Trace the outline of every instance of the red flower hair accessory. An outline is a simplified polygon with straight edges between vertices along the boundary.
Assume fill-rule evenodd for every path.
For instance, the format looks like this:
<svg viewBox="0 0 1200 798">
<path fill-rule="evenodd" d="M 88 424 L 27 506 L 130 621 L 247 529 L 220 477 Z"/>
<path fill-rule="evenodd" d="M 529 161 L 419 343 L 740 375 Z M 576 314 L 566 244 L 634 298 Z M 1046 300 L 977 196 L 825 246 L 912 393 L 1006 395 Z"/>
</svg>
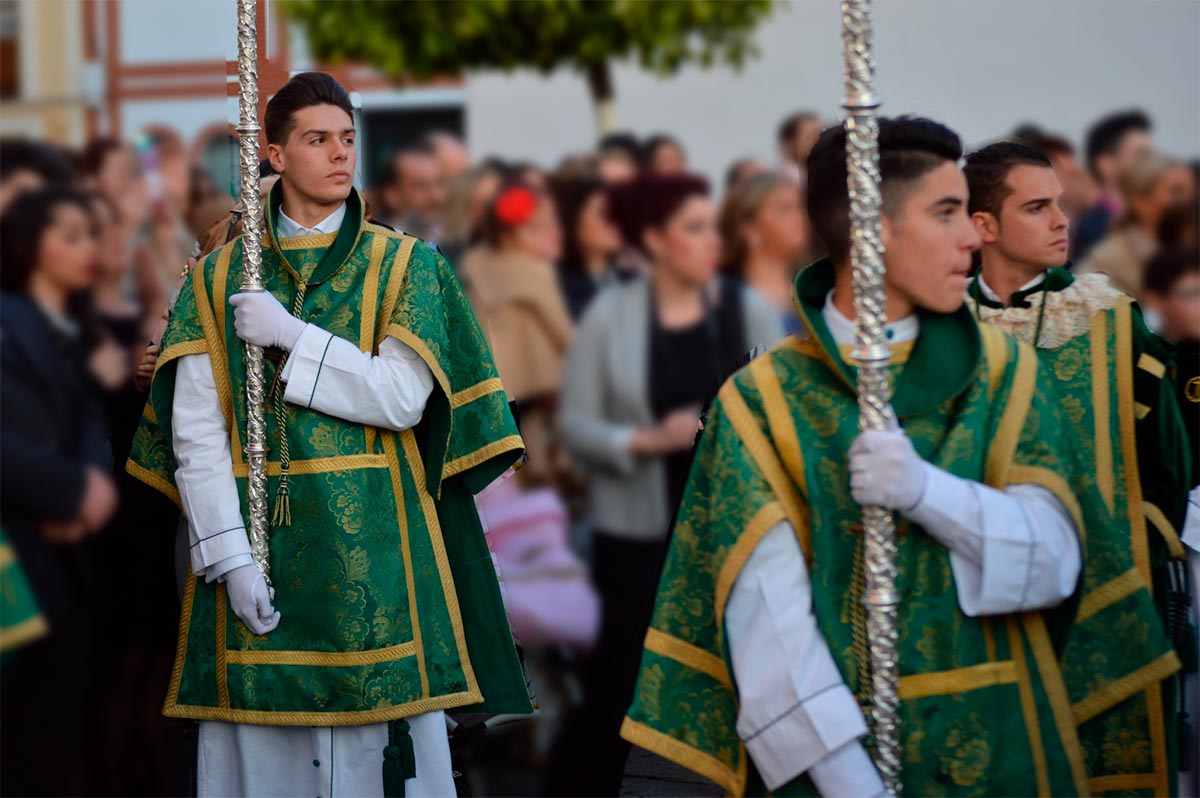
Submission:
<svg viewBox="0 0 1200 798">
<path fill-rule="evenodd" d="M 538 207 L 538 200 L 534 192 L 523 186 L 513 186 L 502 191 L 497 197 L 494 208 L 494 214 L 497 220 L 507 226 L 512 227 L 520 226 L 529 221 L 536 212 Z"/>
</svg>

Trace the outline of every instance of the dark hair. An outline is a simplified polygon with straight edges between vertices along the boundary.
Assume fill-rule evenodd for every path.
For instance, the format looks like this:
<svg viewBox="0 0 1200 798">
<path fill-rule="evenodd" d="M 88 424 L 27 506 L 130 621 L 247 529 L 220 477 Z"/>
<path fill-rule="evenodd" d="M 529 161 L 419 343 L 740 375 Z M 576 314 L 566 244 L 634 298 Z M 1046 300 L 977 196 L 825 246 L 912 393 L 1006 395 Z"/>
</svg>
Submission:
<svg viewBox="0 0 1200 798">
<path fill-rule="evenodd" d="M 647 253 L 644 241 L 644 233 L 650 229 L 661 230 L 691 197 L 710 197 L 709 185 L 703 178 L 690 174 L 662 175 L 642 173 L 633 180 L 608 187 L 608 193 L 611 216 L 618 227 L 626 244 Z"/>
<path fill-rule="evenodd" d="M 402 158 L 414 156 L 427 157 L 434 157 L 433 146 L 423 141 L 402 147 L 394 151 L 385 161 L 378 176 L 377 186 L 382 187 L 392 186 L 398 184 L 403 176 L 400 164 Z"/>
<path fill-rule="evenodd" d="M 758 159 L 751 157 L 744 157 L 733 161 L 727 169 L 724 175 L 723 184 L 726 191 L 733 189 L 735 185 L 744 179 L 740 173 L 744 167 L 759 164 Z"/>
<path fill-rule="evenodd" d="M 584 269 L 584 257 L 578 233 L 579 221 L 584 209 L 594 196 L 605 193 L 606 186 L 599 178 L 593 177 L 559 178 L 551 183 L 551 187 L 560 224 L 563 244 L 561 262 L 563 268 L 581 273 Z"/>
<path fill-rule="evenodd" d="M 1165 295 L 1169 293 L 1180 279 L 1189 274 L 1194 274 L 1200 267 L 1200 249 L 1163 249 L 1148 261 L 1143 278 L 1144 292 Z"/>
<path fill-rule="evenodd" d="M 268 102 L 264 118 L 264 126 L 268 143 L 284 144 L 295 126 L 295 113 L 305 108 L 321 105 L 332 105 L 338 107 L 353 120 L 353 109 L 348 93 L 336 80 L 327 74 L 318 72 L 305 72 L 292 77 Z"/>
<path fill-rule="evenodd" d="M 125 146 L 121 141 L 113 137 L 105 136 L 97 136 L 90 139 L 80 154 L 79 159 L 80 169 L 83 175 L 91 177 L 97 176 L 103 168 L 108 156 L 114 152 L 122 150 Z"/>
<path fill-rule="evenodd" d="M 1048 168 L 1052 168 L 1051 162 L 1045 153 L 1025 143 L 1009 141 L 1000 141 L 987 146 L 968 155 L 963 170 L 969 186 L 968 213 L 987 212 L 998 218 L 1005 199 L 1013 192 L 1007 182 L 1007 176 L 1016 166 L 1027 165 Z"/>
<path fill-rule="evenodd" d="M 942 124 L 920 117 L 879 118 L 878 144 L 882 182 L 883 213 L 891 215 L 897 212 L 914 184 L 928 173 L 946 162 L 955 163 L 962 155 L 962 146 L 958 135 Z M 824 130 L 809 156 L 807 167 L 807 208 L 814 230 L 835 263 L 844 262 L 850 255 L 849 207 L 845 145 L 846 135 L 844 127 L 836 126 Z"/>
<path fill-rule="evenodd" d="M 1159 245 L 1165 249 L 1195 247 L 1200 235 L 1200 201 L 1176 203 L 1164 210 L 1156 232 Z"/>
<path fill-rule="evenodd" d="M 641 146 L 637 159 L 638 163 L 644 168 L 649 168 L 652 164 L 655 155 L 659 148 L 665 145 L 673 146 L 682 154 L 687 154 L 681 143 L 671 135 L 661 133 L 652 135 L 645 140 Z"/>
<path fill-rule="evenodd" d="M 1087 166 L 1095 177 L 1099 177 L 1096 170 L 1096 162 L 1100 157 L 1114 154 L 1119 148 L 1126 135 L 1132 132 L 1151 132 L 1152 126 L 1150 118 L 1141 110 L 1129 110 L 1104 117 L 1095 123 L 1089 130 L 1086 137 L 1085 151 Z"/>
<path fill-rule="evenodd" d="M 634 161 L 639 161 L 640 157 L 641 147 L 636 136 L 631 133 L 622 131 L 608 134 L 601 138 L 597 146 L 597 150 L 602 153 L 606 151 L 619 151 L 625 153 Z"/>
<path fill-rule="evenodd" d="M 5 138 L 0 140 L 0 181 L 7 179 L 14 174 L 21 171 L 31 171 L 40 176 L 45 183 L 53 185 L 70 183 L 74 178 L 74 171 L 70 159 L 61 151 L 49 144 L 22 139 Z"/>
<path fill-rule="evenodd" d="M 518 226 L 504 221 L 498 211 L 498 206 L 502 197 L 514 189 L 522 189 L 532 194 L 539 205 L 546 200 L 546 193 L 541 189 L 511 173 L 503 176 L 501 184 L 489 201 L 482 219 L 479 224 L 480 237 L 489 247 L 496 248 L 503 242 L 504 237 Z"/>
<path fill-rule="evenodd" d="M 25 294 L 30 279 L 37 267 L 41 242 L 46 231 L 53 223 L 56 210 L 63 205 L 73 205 L 79 208 L 91 219 L 93 215 L 88 196 L 71 188 L 63 186 L 48 186 L 23 193 L 15 198 L 0 219 L 0 291 Z"/>
<path fill-rule="evenodd" d="M 792 114 L 785 118 L 780 125 L 777 132 L 777 138 L 780 143 L 784 143 L 794 137 L 797 133 L 801 125 L 806 122 L 820 122 L 820 117 L 816 112 L 804 110 Z"/>
<path fill-rule="evenodd" d="M 1048 132 L 1033 124 L 1028 123 L 1019 126 L 1013 131 L 1011 139 L 1028 145 L 1042 151 L 1048 156 L 1059 154 L 1070 156 L 1075 155 L 1075 146 L 1065 137 L 1054 133 Z"/>
</svg>

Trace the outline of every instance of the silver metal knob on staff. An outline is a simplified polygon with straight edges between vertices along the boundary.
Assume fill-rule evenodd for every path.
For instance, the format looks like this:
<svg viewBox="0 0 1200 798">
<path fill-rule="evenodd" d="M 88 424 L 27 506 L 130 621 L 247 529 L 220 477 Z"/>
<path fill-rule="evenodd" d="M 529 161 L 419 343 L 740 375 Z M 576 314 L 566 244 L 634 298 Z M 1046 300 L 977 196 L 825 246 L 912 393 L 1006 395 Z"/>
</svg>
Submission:
<svg viewBox="0 0 1200 798">
<path fill-rule="evenodd" d="M 844 51 L 845 120 L 851 251 L 857 345 L 852 355 L 858 367 L 859 429 L 885 429 L 894 424 L 888 366 L 891 352 L 886 343 L 886 299 L 880 217 L 881 202 L 877 110 L 879 102 L 874 92 L 874 64 L 869 0 L 842 0 L 842 27 Z M 871 723 L 874 740 L 874 758 L 885 785 L 893 795 L 901 794 L 901 749 L 898 716 L 897 610 L 899 601 L 895 585 L 896 536 L 893 514 L 882 507 L 864 507 L 865 565 L 867 624 L 871 671 Z"/>
</svg>

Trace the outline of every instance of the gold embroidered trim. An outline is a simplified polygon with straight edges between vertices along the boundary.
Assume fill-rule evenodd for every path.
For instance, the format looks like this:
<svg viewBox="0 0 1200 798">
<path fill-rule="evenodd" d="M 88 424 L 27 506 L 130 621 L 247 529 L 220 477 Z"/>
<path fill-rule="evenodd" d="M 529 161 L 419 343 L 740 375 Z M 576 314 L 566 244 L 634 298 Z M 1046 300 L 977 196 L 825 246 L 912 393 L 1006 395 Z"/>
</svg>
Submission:
<svg viewBox="0 0 1200 798">
<path fill-rule="evenodd" d="M 333 232 L 276 239 L 278 247 L 281 251 L 288 251 L 329 247 L 336 239 L 338 232 Z"/>
<path fill-rule="evenodd" d="M 489 378 L 454 394 L 450 400 L 451 407 L 456 409 L 480 398 L 498 392 L 504 392 L 503 384 L 499 378 Z"/>
<path fill-rule="evenodd" d="M 155 365 L 154 376 L 165 365 L 175 359 L 190 355 L 203 354 L 207 352 L 207 343 L 203 340 L 181 342 L 173 345 L 161 353 Z"/>
<path fill-rule="evenodd" d="M 308 711 L 278 712 L 184 705 L 171 703 L 164 710 L 164 716 L 199 720 L 216 720 L 234 723 L 286 726 L 344 726 L 363 725 L 389 721 L 434 711 L 466 706 L 482 702 L 483 697 L 479 692 L 464 691 L 433 698 L 429 698 L 401 705 L 357 712 L 314 712 Z"/>
<path fill-rule="evenodd" d="M 209 299 L 202 269 L 195 269 L 192 274 L 194 292 L 196 299 L 197 309 L 212 365 L 213 374 L 227 429 L 231 438 L 231 457 L 235 465 L 244 461 L 244 453 L 240 441 L 240 434 L 233 407 L 233 393 L 229 375 L 229 368 L 223 330 L 215 327 L 214 311 Z M 214 299 L 223 305 L 224 301 L 224 286 L 214 285 Z M 225 256 L 225 251 L 221 251 L 221 256 Z"/>
<path fill-rule="evenodd" d="M 772 440 L 783 464 L 803 495 L 807 495 L 806 479 L 803 456 L 794 422 L 788 409 L 773 359 L 767 356 L 758 358 L 750 365 L 750 373 L 762 396 Z"/>
<path fill-rule="evenodd" d="M 219 706 L 227 709 L 230 705 L 228 683 L 227 660 L 227 591 L 225 583 L 218 583 L 216 587 L 215 648 L 215 658 L 216 662 L 215 673 Z"/>
<path fill-rule="evenodd" d="M 771 529 L 786 518 L 782 505 L 777 501 L 773 501 L 760 508 L 751 519 L 744 530 L 730 549 L 718 574 L 715 594 L 716 598 L 715 613 L 719 635 L 723 635 L 723 617 L 729 594 L 745 563 L 763 536 Z"/>
<path fill-rule="evenodd" d="M 388 468 L 388 460 L 386 455 L 374 454 L 359 454 L 304 460 L 294 460 L 289 462 L 289 472 L 292 476 L 362 469 Z M 282 474 L 280 461 L 269 461 L 265 465 L 267 476 L 278 476 Z M 233 470 L 235 478 L 248 478 L 248 463 L 234 463 Z"/>
<path fill-rule="evenodd" d="M 1030 642 L 1032 654 L 1037 665 L 1043 688 L 1049 700 L 1057 732 L 1068 762 L 1078 796 L 1087 795 L 1087 775 L 1081 746 L 1077 732 L 1077 722 L 1073 715 L 1068 692 L 1042 617 L 1040 613 L 1022 613 L 1021 618 Z"/>
<path fill-rule="evenodd" d="M 1082 598 L 1078 607 L 1075 623 L 1081 623 L 1117 602 L 1125 598 L 1138 590 L 1146 587 L 1145 583 L 1136 568 L 1132 568 L 1119 576 L 1100 586 Z"/>
<path fill-rule="evenodd" d="M 1091 359 L 1091 378 L 1096 468 L 1095 473 L 1097 485 L 1108 511 L 1113 512 L 1114 492 L 1114 459 L 1111 435 L 1111 420 L 1107 325 L 1107 314 L 1101 313 L 1096 316 L 1089 331 L 1089 344 Z M 1125 450 L 1126 456 L 1134 450 Z"/>
<path fill-rule="evenodd" d="M 424 341 L 406 328 L 398 324 L 390 324 L 386 329 L 386 334 L 396 338 L 414 350 L 425 362 L 432 372 L 448 401 L 453 397 L 452 387 L 448 377 L 435 357 Z"/>
<path fill-rule="evenodd" d="M 1162 511 L 1154 504 L 1150 502 L 1143 502 L 1143 510 L 1145 518 L 1159 533 L 1165 541 L 1171 558 L 1179 560 L 1186 560 L 1186 551 L 1175 529 Z"/>
<path fill-rule="evenodd" d="M 980 618 L 981 627 L 988 659 L 989 663 L 995 661 L 997 656 L 996 643 L 994 633 L 991 624 L 991 620 L 986 616 Z"/>
<path fill-rule="evenodd" d="M 213 308 L 216 327 L 223 337 L 225 329 L 225 319 L 228 306 L 224 300 L 233 247 L 226 247 L 219 252 L 214 271 L 213 280 L 214 287 L 218 285 L 222 301 L 215 303 Z"/>
<path fill-rule="evenodd" d="M 379 285 L 383 258 L 388 240 L 381 236 L 374 236 L 363 286 L 363 306 L 360 318 L 359 349 L 364 352 L 373 352 L 375 344 L 375 331 L 379 300 Z"/>
<path fill-rule="evenodd" d="M 1042 466 L 1022 465 L 1013 465 L 1009 470 L 1006 485 L 1017 484 L 1036 484 L 1048 490 L 1058 498 L 1071 517 L 1078 531 L 1081 545 L 1086 555 L 1086 526 L 1084 522 L 1082 510 L 1077 498 L 1064 478 L 1056 472 Z"/>
<path fill-rule="evenodd" d="M 1137 363 L 1138 368 L 1151 374 L 1156 378 L 1161 379 L 1166 373 L 1166 366 L 1160 361 L 1144 351 L 1139 357 Z"/>
<path fill-rule="evenodd" d="M 732 684 L 724 662 L 710 653 L 681 639 L 651 627 L 647 633 L 644 643 L 645 650 L 680 663 L 696 671 L 707 675 L 727 687 L 732 688 Z"/>
<path fill-rule="evenodd" d="M 382 437 L 384 450 L 388 460 L 388 464 L 398 515 L 401 551 L 403 558 L 413 642 L 417 648 L 423 653 L 421 633 L 417 606 L 414 573 L 409 536 L 407 509 L 394 434 L 386 434 Z M 426 698 L 429 693 L 428 678 L 423 654 L 417 659 L 419 676 L 421 684 L 421 697 Z"/>
<path fill-rule="evenodd" d="M 185 579 L 185 587 L 179 622 L 179 630 L 177 641 L 176 653 L 163 710 L 164 715 L 170 716 L 177 705 L 178 696 L 182 678 L 182 673 L 186 658 L 191 614 L 193 608 L 195 588 L 197 580 L 193 575 L 189 564 L 187 575 Z"/>
<path fill-rule="evenodd" d="M 774 450 L 757 424 L 736 385 L 733 381 L 727 381 L 718 394 L 718 398 L 730 420 L 735 432 L 753 458 L 778 500 L 782 505 L 800 540 L 806 558 L 811 561 L 811 549 L 807 519 L 798 490 L 788 477 Z"/>
<path fill-rule="evenodd" d="M 49 632 L 49 627 L 43 616 L 39 614 L 0 631 L 0 653 L 16 648 L 25 643 L 43 636 Z"/>
<path fill-rule="evenodd" d="M 392 322 L 399 299 L 400 290 L 407 274 L 408 266 L 415 239 L 405 237 L 401 240 L 393 260 L 383 298 L 382 307 L 384 311 L 377 320 L 376 341 L 382 341 L 385 336 L 385 331 Z"/>
<path fill-rule="evenodd" d="M 128 474 L 158 491 L 171 500 L 182 511 L 181 499 L 177 488 L 165 479 L 143 467 L 131 459 L 126 461 L 125 469 Z"/>
<path fill-rule="evenodd" d="M 1039 798 L 1050 798 L 1050 787 L 1047 760 L 1034 696 L 1024 648 L 1015 617 L 1010 615 L 1005 618 L 1012 656 L 1017 675 L 1018 691 L 1034 766 Z"/>
<path fill-rule="evenodd" d="M 1175 652 L 1171 649 L 1136 671 L 1093 692 L 1072 706 L 1071 710 L 1077 724 L 1082 724 L 1133 695 L 1145 689 L 1148 699 L 1151 694 L 1159 694 L 1158 689 L 1146 690 L 1147 687 L 1154 686 L 1180 669 L 1181 664 Z"/>
<path fill-rule="evenodd" d="M 381 664 L 408 658 L 417 655 L 417 647 L 414 641 L 374 650 L 343 652 L 323 652 L 272 650 L 254 650 L 228 651 L 226 655 L 228 662 L 233 665 L 257 665 L 335 667 L 345 667 Z"/>
<path fill-rule="evenodd" d="M 916 674 L 900 677 L 898 687 L 898 692 L 900 700 L 912 700 L 939 695 L 956 694 L 998 685 L 1018 683 L 1017 665 L 1012 661 L 1008 661 L 983 663 L 973 666 L 944 671 Z"/>
<path fill-rule="evenodd" d="M 1128 774 L 1090 778 L 1088 782 L 1089 795 L 1097 795 L 1107 792 L 1127 792 L 1143 790 L 1154 790 L 1158 784 L 1158 776 L 1152 772 L 1142 774 Z"/>
<path fill-rule="evenodd" d="M 716 758 L 679 740 L 626 717 L 622 723 L 621 736 L 628 741 L 704 776 L 725 789 L 733 796 L 742 796 L 745 790 L 745 752 L 740 743 L 738 752 L 741 765 L 737 773 Z"/>
<path fill-rule="evenodd" d="M 988 369 L 988 383 L 989 399 L 993 396 L 1008 365 L 1008 347 L 1006 337 L 1001 331 L 991 325 L 979 323 L 978 327 L 983 345 Z"/>
<path fill-rule="evenodd" d="M 524 447 L 523 439 L 518 435 L 510 435 L 486 445 L 468 454 L 447 462 L 443 470 L 443 480 L 467 470 L 508 451 L 519 450 Z"/>
<path fill-rule="evenodd" d="M 1028 345 L 1018 344 L 1016 371 L 1006 404 L 988 453 L 985 474 L 985 480 L 988 485 L 995 487 L 1009 484 L 1007 473 L 1013 461 L 1033 396 L 1038 365 L 1035 353 Z"/>
</svg>

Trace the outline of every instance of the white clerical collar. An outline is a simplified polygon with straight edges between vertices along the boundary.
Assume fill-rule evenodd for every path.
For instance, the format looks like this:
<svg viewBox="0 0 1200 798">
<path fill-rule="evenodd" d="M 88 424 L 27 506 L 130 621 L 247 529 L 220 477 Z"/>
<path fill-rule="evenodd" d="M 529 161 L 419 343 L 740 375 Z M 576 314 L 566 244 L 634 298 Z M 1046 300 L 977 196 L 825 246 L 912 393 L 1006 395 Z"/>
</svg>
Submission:
<svg viewBox="0 0 1200 798">
<path fill-rule="evenodd" d="M 334 233 L 339 231 L 347 209 L 346 203 L 342 202 L 338 209 L 312 227 L 304 227 L 290 217 L 280 209 L 276 233 L 278 238 L 283 239 L 301 236 Z"/>
<path fill-rule="evenodd" d="M 853 345 L 857 343 L 855 324 L 841 313 L 833 304 L 833 291 L 831 290 L 827 295 L 822 312 L 823 319 L 837 345 Z M 918 337 L 920 326 L 918 315 L 914 314 L 885 326 L 885 332 L 888 343 L 900 343 L 914 340 Z"/>
<path fill-rule="evenodd" d="M 1008 304 L 1008 299 L 1002 299 L 984 280 L 982 272 L 980 272 L 978 280 L 979 289 L 984 297 L 990 301 L 1006 305 Z M 1045 279 L 1045 272 L 1041 272 L 1028 282 L 1022 286 L 1014 293 L 1019 294 L 1040 285 Z"/>
</svg>

